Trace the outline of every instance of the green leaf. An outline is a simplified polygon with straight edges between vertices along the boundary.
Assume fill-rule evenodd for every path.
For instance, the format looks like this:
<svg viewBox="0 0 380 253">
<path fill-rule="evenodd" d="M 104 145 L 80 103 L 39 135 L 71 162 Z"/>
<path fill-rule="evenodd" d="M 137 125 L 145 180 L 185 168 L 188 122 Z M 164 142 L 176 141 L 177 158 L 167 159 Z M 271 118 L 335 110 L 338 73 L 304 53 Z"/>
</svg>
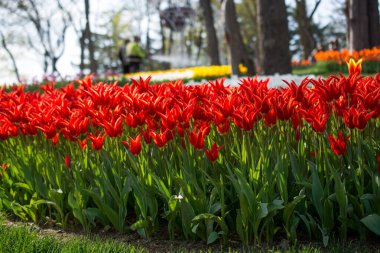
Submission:
<svg viewBox="0 0 380 253">
<path fill-rule="evenodd" d="M 298 204 L 299 203 L 305 198 L 305 195 L 301 195 L 303 196 L 296 196 L 292 201 L 285 205 L 283 214 L 283 218 L 286 225 L 288 226 L 289 224 L 290 219 L 294 211 L 294 210 Z"/>
<path fill-rule="evenodd" d="M 199 223 L 193 226 L 191 231 L 192 231 L 195 235 L 199 226 Z"/>
<path fill-rule="evenodd" d="M 259 212 L 258 219 L 261 219 L 267 216 L 269 212 L 268 209 L 268 203 L 260 203 L 260 207 Z"/>
<path fill-rule="evenodd" d="M 23 183 L 17 182 L 19 183 L 14 183 L 13 185 L 19 188 L 21 188 L 28 191 L 29 192 L 33 192 L 33 190 L 28 184 L 24 183 Z"/>
<path fill-rule="evenodd" d="M 321 202 L 323 197 L 323 189 L 318 175 L 316 171 L 314 170 L 313 169 L 312 176 L 312 198 L 313 204 L 317 211 L 320 217 L 322 216 Z"/>
<path fill-rule="evenodd" d="M 380 216 L 376 214 L 371 214 L 361 219 L 361 222 L 371 231 L 376 234 L 380 236 Z"/>
<path fill-rule="evenodd" d="M 210 244 L 214 242 L 219 238 L 219 234 L 216 232 L 214 231 L 210 233 L 207 240 L 207 244 Z"/>
<path fill-rule="evenodd" d="M 202 213 L 204 214 L 200 214 L 196 216 L 191 220 L 193 221 L 208 220 L 215 220 L 219 217 L 209 213 Z"/>
<path fill-rule="evenodd" d="M 147 220 L 138 220 L 138 221 L 131 225 L 130 228 L 135 231 L 136 230 L 143 228 L 147 228 L 149 225 L 149 221 Z"/>
</svg>

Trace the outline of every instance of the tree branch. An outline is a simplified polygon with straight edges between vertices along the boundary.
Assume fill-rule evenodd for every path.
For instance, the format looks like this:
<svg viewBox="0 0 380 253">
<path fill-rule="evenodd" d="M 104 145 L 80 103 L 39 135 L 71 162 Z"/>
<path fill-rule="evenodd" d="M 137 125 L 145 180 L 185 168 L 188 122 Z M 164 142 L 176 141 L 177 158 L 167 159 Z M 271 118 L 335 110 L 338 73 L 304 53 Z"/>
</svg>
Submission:
<svg viewBox="0 0 380 253">
<path fill-rule="evenodd" d="M 19 82 L 21 82 L 21 81 L 18 69 L 15 58 L 14 57 L 12 53 L 8 47 L 7 48 L 7 43 L 6 43 L 4 34 L 0 31 L 1 41 L 3 47 L 9 56 L 12 62 L 13 67 L 15 72 L 16 77 Z"/>
<path fill-rule="evenodd" d="M 322 1 L 323 0 L 318 0 L 315 4 L 313 9 L 311 13 L 308 18 L 310 20 L 311 20 L 317 9 Z"/>
</svg>

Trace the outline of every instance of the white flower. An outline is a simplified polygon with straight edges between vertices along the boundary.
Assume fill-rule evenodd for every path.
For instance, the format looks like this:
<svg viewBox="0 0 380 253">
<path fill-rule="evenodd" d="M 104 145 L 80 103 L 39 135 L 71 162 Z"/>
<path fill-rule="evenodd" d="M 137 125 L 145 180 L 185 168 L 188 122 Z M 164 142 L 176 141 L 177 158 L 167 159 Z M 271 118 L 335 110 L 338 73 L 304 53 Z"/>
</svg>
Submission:
<svg viewBox="0 0 380 253">
<path fill-rule="evenodd" d="M 174 195 L 174 199 L 181 201 L 184 197 L 180 194 L 176 195 Z"/>
</svg>

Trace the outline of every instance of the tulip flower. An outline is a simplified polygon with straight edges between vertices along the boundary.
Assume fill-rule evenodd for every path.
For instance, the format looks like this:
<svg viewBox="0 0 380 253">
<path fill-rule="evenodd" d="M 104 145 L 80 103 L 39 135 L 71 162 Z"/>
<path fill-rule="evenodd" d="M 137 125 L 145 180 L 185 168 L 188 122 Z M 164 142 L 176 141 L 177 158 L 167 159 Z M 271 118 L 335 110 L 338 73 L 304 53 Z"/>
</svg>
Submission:
<svg viewBox="0 0 380 253">
<path fill-rule="evenodd" d="M 65 158 L 65 164 L 69 171 L 71 168 L 71 162 L 70 155 L 66 155 Z"/>
<path fill-rule="evenodd" d="M 134 139 L 131 137 L 129 137 L 129 143 L 125 141 L 121 141 L 124 146 L 128 148 L 129 148 L 130 152 L 134 155 L 138 155 L 141 151 L 142 148 L 141 143 L 141 135 L 137 135 Z"/>
<path fill-rule="evenodd" d="M 216 143 L 214 143 L 211 148 L 210 150 L 209 150 L 205 148 L 203 149 L 208 159 L 212 162 L 216 161 L 217 160 L 220 149 L 224 146 L 222 145 L 218 147 Z"/>
<path fill-rule="evenodd" d="M 4 162 L 1 166 L 2 170 L 5 171 L 8 167 L 9 166 L 5 163 Z"/>
<path fill-rule="evenodd" d="M 360 74 L 362 69 L 361 63 L 362 65 L 362 59 L 359 59 L 356 63 L 355 60 L 351 58 L 347 64 L 349 72 L 350 75 L 355 74 Z"/>
<path fill-rule="evenodd" d="M 204 146 L 204 139 L 205 135 L 203 130 L 197 129 L 196 128 L 191 132 L 190 132 L 189 136 L 189 140 L 192 145 L 197 149 L 202 149 Z"/>
<path fill-rule="evenodd" d="M 83 151 L 87 146 L 87 139 L 84 139 L 83 141 L 79 139 L 77 141 Z"/>
<path fill-rule="evenodd" d="M 89 140 L 90 139 L 92 143 L 92 147 L 96 150 L 97 150 L 97 151 L 102 149 L 104 141 L 106 135 L 105 134 L 101 134 L 99 135 L 88 135 Z"/>
<path fill-rule="evenodd" d="M 336 139 L 333 135 L 328 135 L 328 138 L 330 142 L 332 151 L 337 155 L 340 156 L 344 154 L 346 150 L 347 146 L 348 139 L 351 137 L 349 136 L 344 137 L 341 131 L 339 131 L 338 136 Z"/>
</svg>

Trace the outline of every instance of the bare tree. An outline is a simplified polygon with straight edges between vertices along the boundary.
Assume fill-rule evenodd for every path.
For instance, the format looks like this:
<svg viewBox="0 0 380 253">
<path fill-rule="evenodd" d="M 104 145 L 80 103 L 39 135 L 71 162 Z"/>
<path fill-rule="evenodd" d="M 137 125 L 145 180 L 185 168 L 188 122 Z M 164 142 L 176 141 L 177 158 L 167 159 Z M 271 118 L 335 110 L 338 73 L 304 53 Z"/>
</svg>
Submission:
<svg viewBox="0 0 380 253">
<path fill-rule="evenodd" d="M 65 38 L 67 29 L 69 26 L 67 15 L 63 14 L 56 5 L 45 6 L 45 2 L 37 0 L 19 0 L 17 1 L 5 1 L 1 2 L 0 7 L 8 12 L 8 15 L 19 19 L 20 21 L 19 25 L 23 28 L 30 26 L 34 29 L 34 33 L 27 32 L 26 34 L 29 44 L 36 52 L 42 56 L 44 64 L 43 68 L 46 74 L 48 72 L 60 75 L 57 67 L 57 63 L 63 54 L 65 49 Z"/>
<path fill-rule="evenodd" d="M 312 10 L 310 14 L 308 16 L 307 12 L 306 5 L 307 7 L 306 0 L 296 0 L 295 14 L 295 18 L 298 24 L 298 28 L 303 52 L 303 58 L 306 59 L 309 57 L 312 51 L 315 47 L 315 39 L 314 39 L 311 27 L 312 19 L 314 14 L 318 8 L 322 0 L 320 0 L 316 1 Z"/>
<path fill-rule="evenodd" d="M 1 43 L 4 49 L 7 53 L 9 57 L 11 60 L 16 77 L 19 82 L 21 81 L 18 69 L 15 58 L 13 54 L 10 49 L 9 49 L 6 41 L 5 36 L 2 31 L 0 31 Z"/>
<path fill-rule="evenodd" d="M 211 65 L 220 65 L 219 48 L 219 46 L 215 28 L 214 26 L 214 22 L 213 13 L 211 5 L 211 0 L 200 0 L 200 5 L 202 9 L 204 20 L 206 30 L 207 40 L 207 51 L 210 59 Z"/>
<path fill-rule="evenodd" d="M 257 16 L 259 47 L 259 52 L 260 66 L 263 73 L 269 75 L 276 73 L 291 73 L 291 64 L 289 46 L 289 32 L 287 18 L 286 8 L 284 0 L 256 0 Z"/>
</svg>

